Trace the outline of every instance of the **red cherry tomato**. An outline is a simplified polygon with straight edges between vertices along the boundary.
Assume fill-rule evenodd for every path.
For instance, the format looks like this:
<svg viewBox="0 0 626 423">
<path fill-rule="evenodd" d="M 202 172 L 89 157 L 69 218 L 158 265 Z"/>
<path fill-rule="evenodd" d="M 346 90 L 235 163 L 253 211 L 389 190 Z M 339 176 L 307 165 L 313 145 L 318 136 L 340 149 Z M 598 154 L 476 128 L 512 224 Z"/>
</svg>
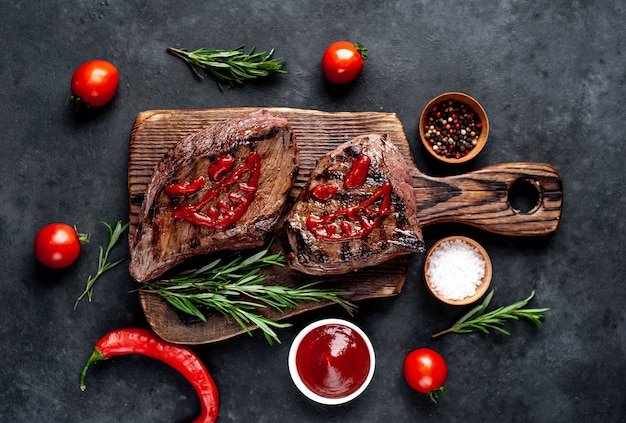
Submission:
<svg viewBox="0 0 626 423">
<path fill-rule="evenodd" d="M 432 401 L 436 402 L 437 397 L 445 392 L 445 383 L 448 373 L 447 365 L 443 357 L 435 351 L 427 348 L 423 348 L 412 351 L 408 354 L 404 361 L 404 374 L 406 381 L 410 387 L 421 393 L 426 393 Z"/>
<path fill-rule="evenodd" d="M 52 223 L 42 228 L 37 234 L 34 241 L 34 252 L 37 259 L 46 266 L 53 268 L 63 268 L 68 266 L 75 262 L 80 253 L 80 242 L 79 237 L 75 229 L 71 226 L 64 223 Z"/>
<path fill-rule="evenodd" d="M 92 107 L 100 107 L 110 102 L 116 93 L 119 81 L 119 73 L 117 68 L 112 64 L 103 60 L 93 60 L 85 63 L 78 67 L 72 76 L 71 85 L 72 92 L 76 98 Z"/>
<path fill-rule="evenodd" d="M 360 74 L 364 64 L 364 60 L 367 56 L 367 49 L 357 43 L 353 43 L 345 41 L 339 41 L 330 45 L 326 50 L 322 58 L 322 69 L 324 74 L 329 81 L 338 84 L 344 84 L 352 81 Z"/>
</svg>

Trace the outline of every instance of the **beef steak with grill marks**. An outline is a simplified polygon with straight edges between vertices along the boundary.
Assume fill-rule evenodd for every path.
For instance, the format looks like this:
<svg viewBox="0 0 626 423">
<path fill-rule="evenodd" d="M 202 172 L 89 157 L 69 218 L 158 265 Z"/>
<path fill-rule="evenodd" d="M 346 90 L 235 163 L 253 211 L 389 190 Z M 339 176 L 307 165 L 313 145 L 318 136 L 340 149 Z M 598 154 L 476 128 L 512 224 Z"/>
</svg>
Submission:
<svg viewBox="0 0 626 423">
<path fill-rule="evenodd" d="M 130 274 L 140 283 L 156 278 L 188 258 L 217 251 L 253 248 L 263 245 L 281 217 L 286 199 L 294 183 L 299 165 L 297 148 L 292 129 L 285 118 L 277 117 L 264 110 L 257 110 L 211 126 L 193 134 L 174 145 L 157 164 L 144 197 L 136 230 L 130 242 Z"/>
<path fill-rule="evenodd" d="M 293 268 L 311 275 L 340 274 L 379 264 L 400 255 L 424 251 L 424 244 L 418 223 L 415 194 L 407 164 L 399 151 L 385 135 L 370 134 L 360 136 L 339 146 L 334 150 L 321 158 L 295 204 L 286 217 L 285 227 L 292 252 L 288 256 L 288 264 Z"/>
</svg>

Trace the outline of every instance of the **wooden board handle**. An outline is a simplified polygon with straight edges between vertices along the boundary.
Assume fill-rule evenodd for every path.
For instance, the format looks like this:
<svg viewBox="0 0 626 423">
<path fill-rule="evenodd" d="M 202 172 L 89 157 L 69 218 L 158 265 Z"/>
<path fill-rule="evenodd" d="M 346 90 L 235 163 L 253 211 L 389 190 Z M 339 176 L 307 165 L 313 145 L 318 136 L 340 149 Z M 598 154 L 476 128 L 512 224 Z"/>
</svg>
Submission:
<svg viewBox="0 0 626 423">
<path fill-rule="evenodd" d="M 434 177 L 416 173 L 413 178 L 418 204 L 418 215 L 421 225 L 426 226 L 446 222 L 454 222 L 466 224 L 494 233 L 516 236 L 532 236 L 549 234 L 557 229 L 560 219 L 563 198 L 562 191 L 562 183 L 558 170 L 548 163 L 510 163 L 486 167 L 475 171 L 454 176 Z M 535 187 L 538 193 L 538 202 L 530 211 L 516 210 L 510 203 L 510 189 L 516 181 L 526 182 Z"/>
</svg>

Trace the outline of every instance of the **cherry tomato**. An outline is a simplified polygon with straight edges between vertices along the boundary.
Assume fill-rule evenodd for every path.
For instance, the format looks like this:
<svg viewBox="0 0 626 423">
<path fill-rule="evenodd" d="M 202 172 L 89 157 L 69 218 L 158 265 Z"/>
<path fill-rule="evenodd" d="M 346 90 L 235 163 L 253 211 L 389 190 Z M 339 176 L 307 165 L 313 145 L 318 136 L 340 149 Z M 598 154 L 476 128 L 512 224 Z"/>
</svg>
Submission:
<svg viewBox="0 0 626 423">
<path fill-rule="evenodd" d="M 409 386 L 419 392 L 428 394 L 428 396 L 432 401 L 436 402 L 438 395 L 445 393 L 445 383 L 448 373 L 447 365 L 443 357 L 435 351 L 427 348 L 420 348 L 409 353 L 404 360 L 404 376 Z"/>
<path fill-rule="evenodd" d="M 322 69 L 324 74 L 329 81 L 338 84 L 344 84 L 352 81 L 360 74 L 364 64 L 364 60 L 367 56 L 367 49 L 357 43 L 353 43 L 345 41 L 339 41 L 330 45 L 326 50 L 322 58 Z"/>
<path fill-rule="evenodd" d="M 71 85 L 71 90 L 75 98 L 92 107 L 100 107 L 110 102 L 116 93 L 119 81 L 119 73 L 117 68 L 112 64 L 103 60 L 93 60 L 85 63 L 78 67 L 72 76 Z"/>
<path fill-rule="evenodd" d="M 75 262 L 79 255 L 81 250 L 79 236 L 73 227 L 64 223 L 52 223 L 42 228 L 37 234 L 34 241 L 34 252 L 37 259 L 44 265 L 53 268 L 63 268 L 68 266 Z"/>
</svg>

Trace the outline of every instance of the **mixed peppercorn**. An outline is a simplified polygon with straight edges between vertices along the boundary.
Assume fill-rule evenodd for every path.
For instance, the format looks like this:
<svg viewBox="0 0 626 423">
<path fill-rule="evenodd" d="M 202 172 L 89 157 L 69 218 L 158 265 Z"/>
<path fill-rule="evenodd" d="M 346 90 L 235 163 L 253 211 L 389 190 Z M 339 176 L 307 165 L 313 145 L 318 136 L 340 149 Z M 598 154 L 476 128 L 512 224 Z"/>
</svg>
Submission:
<svg viewBox="0 0 626 423">
<path fill-rule="evenodd" d="M 466 104 L 456 100 L 445 100 L 440 103 L 433 105 L 428 112 L 428 119 L 425 125 L 424 130 L 425 138 L 436 154 L 449 158 L 461 158 L 469 154 L 476 145 L 482 129 L 482 123 L 472 108 Z"/>
</svg>

